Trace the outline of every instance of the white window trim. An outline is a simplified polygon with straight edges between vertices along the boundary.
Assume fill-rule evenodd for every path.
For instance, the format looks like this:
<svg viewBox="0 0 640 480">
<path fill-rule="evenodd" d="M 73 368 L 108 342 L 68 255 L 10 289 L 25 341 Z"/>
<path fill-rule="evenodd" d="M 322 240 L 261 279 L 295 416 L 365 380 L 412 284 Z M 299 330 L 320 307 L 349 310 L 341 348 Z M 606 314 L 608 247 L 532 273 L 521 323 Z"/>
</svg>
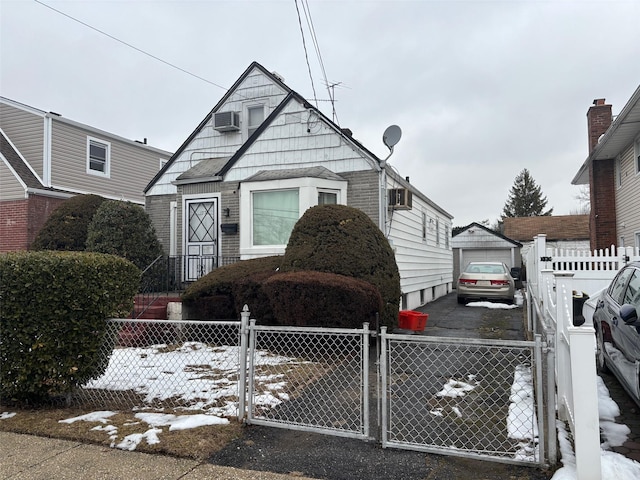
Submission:
<svg viewBox="0 0 640 480">
<path fill-rule="evenodd" d="M 256 103 L 249 103 L 244 105 L 244 117 L 245 121 L 243 127 L 243 133 L 248 140 L 249 136 L 249 109 L 256 109 L 262 106 L 263 112 L 263 119 L 261 123 L 265 121 L 267 116 L 266 111 L 266 104 L 260 102 Z M 257 129 L 261 125 L 257 125 L 255 128 Z"/>
<path fill-rule="evenodd" d="M 634 145 L 634 155 L 633 160 L 634 168 L 636 175 L 640 176 L 640 138 L 639 138 L 635 140 Z"/>
<path fill-rule="evenodd" d="M 86 149 L 86 173 L 92 175 L 108 178 L 110 178 L 111 156 L 111 143 L 99 138 L 87 136 Z M 101 172 L 94 170 L 90 168 L 90 148 L 91 142 L 94 142 L 106 146 L 105 165 L 105 171 Z"/>
<path fill-rule="evenodd" d="M 283 255 L 287 245 L 253 246 L 252 241 L 253 237 L 252 204 L 252 192 L 258 192 L 299 189 L 299 216 L 302 216 L 307 209 L 317 205 L 319 190 L 338 193 L 338 204 L 347 205 L 347 181 L 328 180 L 310 177 L 277 180 L 254 182 L 243 182 L 240 186 L 240 253 L 241 259 L 247 259 L 270 255 Z"/>
</svg>

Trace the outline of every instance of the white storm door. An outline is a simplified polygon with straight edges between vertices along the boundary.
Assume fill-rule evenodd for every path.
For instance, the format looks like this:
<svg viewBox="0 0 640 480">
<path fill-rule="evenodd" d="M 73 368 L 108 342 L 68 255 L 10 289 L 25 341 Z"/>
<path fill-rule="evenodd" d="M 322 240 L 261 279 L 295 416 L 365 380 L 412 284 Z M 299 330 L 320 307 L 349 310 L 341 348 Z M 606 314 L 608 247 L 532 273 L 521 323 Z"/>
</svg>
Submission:
<svg viewBox="0 0 640 480">
<path fill-rule="evenodd" d="M 185 265 L 186 281 L 193 281 L 210 272 L 217 265 L 218 231 L 218 203 L 216 198 L 187 200 L 185 211 L 187 220 L 185 236 L 186 240 L 185 250 L 187 255 Z"/>
</svg>

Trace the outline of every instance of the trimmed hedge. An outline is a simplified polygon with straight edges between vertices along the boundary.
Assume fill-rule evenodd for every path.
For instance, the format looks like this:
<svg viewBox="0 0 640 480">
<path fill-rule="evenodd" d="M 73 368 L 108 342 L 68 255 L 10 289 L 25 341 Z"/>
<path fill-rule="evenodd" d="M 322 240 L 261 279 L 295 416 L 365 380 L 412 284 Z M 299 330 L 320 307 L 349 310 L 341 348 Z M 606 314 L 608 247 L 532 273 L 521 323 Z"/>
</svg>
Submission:
<svg viewBox="0 0 640 480">
<path fill-rule="evenodd" d="M 338 274 L 363 280 L 377 287 L 383 299 L 383 306 L 380 316 L 380 324 L 392 327 L 397 325 L 399 305 L 401 295 L 400 278 L 393 250 L 380 230 L 365 213 L 358 209 L 342 205 L 322 205 L 309 208 L 295 225 L 289 240 L 282 262 L 282 272 L 308 270 Z"/>
<path fill-rule="evenodd" d="M 280 273 L 272 276 L 264 282 L 262 287 L 271 301 L 271 306 L 279 322 L 285 325 L 302 326 L 352 328 L 361 328 L 363 322 L 370 322 L 372 330 L 376 328 L 376 315 L 382 308 L 382 298 L 377 288 L 368 282 L 336 274 L 311 271 L 298 271 L 300 272 Z"/>
<path fill-rule="evenodd" d="M 59 207 L 54 210 L 38 233 L 29 249 L 33 250 L 85 251 L 88 228 L 97 210 L 106 199 L 97 195 L 89 194 L 75 196 L 63 202 Z"/>
<path fill-rule="evenodd" d="M 270 305 L 260 294 L 255 292 L 257 278 L 261 281 L 276 273 L 282 260 L 281 256 L 270 256 L 255 259 L 245 260 L 215 269 L 189 286 L 182 296 L 183 307 L 189 318 L 205 320 L 215 320 L 238 319 L 244 305 L 249 302 L 245 298 L 245 292 L 250 299 L 263 299 L 258 302 L 254 301 L 249 306 L 254 317 L 259 318 L 267 317 L 271 314 Z"/>
<path fill-rule="evenodd" d="M 111 343 L 116 339 L 106 337 L 106 318 L 126 316 L 132 310 L 134 297 L 140 281 L 140 271 L 131 263 L 117 256 L 78 252 L 17 252 L 0 255 L 0 399 L 31 403 L 45 401 L 51 397 L 65 394 L 104 373 L 109 359 L 101 356 L 101 347 L 106 342 Z"/>
<path fill-rule="evenodd" d="M 88 228 L 86 246 L 87 251 L 112 254 L 126 258 L 142 270 L 148 266 L 159 256 L 163 254 L 163 249 L 158 239 L 150 218 L 141 206 L 129 202 L 109 200 L 103 203 L 96 212 L 91 223 Z"/>
</svg>

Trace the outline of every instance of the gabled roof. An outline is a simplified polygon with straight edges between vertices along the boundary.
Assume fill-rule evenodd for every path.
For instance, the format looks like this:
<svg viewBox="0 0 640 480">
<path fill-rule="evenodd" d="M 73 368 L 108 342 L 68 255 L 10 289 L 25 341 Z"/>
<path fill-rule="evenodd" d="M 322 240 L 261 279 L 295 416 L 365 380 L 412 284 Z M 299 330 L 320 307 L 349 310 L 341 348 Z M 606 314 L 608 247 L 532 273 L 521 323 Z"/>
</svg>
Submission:
<svg viewBox="0 0 640 480">
<path fill-rule="evenodd" d="M 565 216 L 545 216 L 523 217 L 505 217 L 503 221 L 505 235 L 523 242 L 530 242 L 537 234 L 546 234 L 548 240 L 555 241 L 584 240 L 588 240 L 590 236 L 589 227 L 589 215 L 567 215 Z"/>
<path fill-rule="evenodd" d="M 287 96 L 283 100 L 270 114 L 259 127 L 235 153 L 220 171 L 218 175 L 224 175 L 260 136 L 263 131 L 267 128 L 287 105 L 292 101 L 296 101 L 319 116 L 322 120 L 348 143 L 352 145 L 369 156 L 379 164 L 380 159 L 320 111 L 309 103 L 299 94 L 283 83 L 278 76 L 268 71 L 265 67 L 254 61 L 249 66 L 220 100 L 206 116 L 172 156 L 160 171 L 154 177 L 144 189 L 144 194 L 153 186 L 179 157 L 192 141 L 202 130 L 212 118 L 215 112 L 219 110 L 255 67 L 287 92 Z"/>
<path fill-rule="evenodd" d="M 34 173 L 30 169 L 26 162 L 15 148 L 3 131 L 0 128 L 0 153 L 6 160 L 9 164 L 11 168 L 27 188 L 36 189 L 44 189 L 43 185 Z"/>
<path fill-rule="evenodd" d="M 599 160 L 615 158 L 619 154 L 637 137 L 640 132 L 640 85 L 636 90 L 621 112 L 616 117 L 589 156 L 584 162 L 576 174 L 571 183 L 575 185 L 589 183 L 589 166 L 591 162 Z"/>
<path fill-rule="evenodd" d="M 455 234 L 451 237 L 455 237 L 465 232 L 473 231 L 471 230 L 475 229 L 479 229 L 484 231 L 489 234 L 493 235 L 506 241 L 518 247 L 522 247 L 522 244 L 518 241 L 514 239 L 493 230 L 479 223 L 473 222 L 460 230 Z"/>
</svg>

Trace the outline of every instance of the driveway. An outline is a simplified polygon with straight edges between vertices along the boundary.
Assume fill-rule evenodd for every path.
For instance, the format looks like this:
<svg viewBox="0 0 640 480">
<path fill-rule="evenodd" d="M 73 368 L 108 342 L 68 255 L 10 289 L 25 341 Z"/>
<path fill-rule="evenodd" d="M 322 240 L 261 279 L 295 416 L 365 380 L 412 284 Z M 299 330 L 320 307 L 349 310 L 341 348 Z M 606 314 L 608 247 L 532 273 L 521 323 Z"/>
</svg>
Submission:
<svg viewBox="0 0 640 480">
<path fill-rule="evenodd" d="M 483 480 L 511 478 L 538 480 L 550 478 L 551 474 L 532 467 L 524 467 L 395 449 L 382 449 L 378 443 L 284 429 L 258 426 L 246 426 L 243 436 L 210 458 L 211 463 L 233 467 L 298 475 L 330 480 L 385 480 L 392 478 L 407 480 L 440 480 L 459 478 Z M 454 293 L 426 305 L 422 310 L 430 314 L 424 334 L 451 337 L 524 339 L 522 309 L 502 310 L 458 306 Z"/>
</svg>

